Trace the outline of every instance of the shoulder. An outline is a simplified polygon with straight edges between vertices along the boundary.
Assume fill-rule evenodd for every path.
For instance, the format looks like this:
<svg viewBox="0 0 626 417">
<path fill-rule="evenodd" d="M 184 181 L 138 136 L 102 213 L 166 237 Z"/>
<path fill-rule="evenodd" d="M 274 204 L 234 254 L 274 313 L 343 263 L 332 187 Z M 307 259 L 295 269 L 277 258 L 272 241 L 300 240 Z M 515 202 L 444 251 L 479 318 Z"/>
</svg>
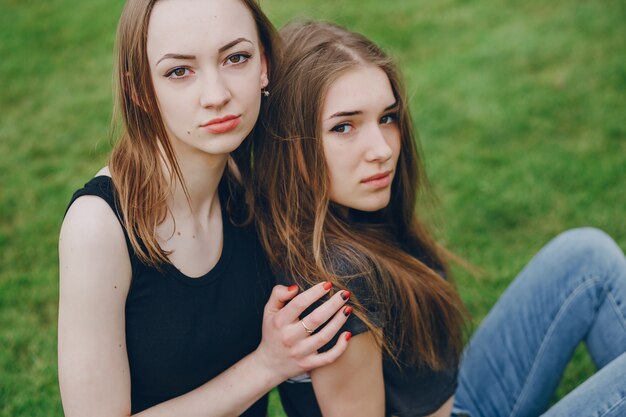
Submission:
<svg viewBox="0 0 626 417">
<path fill-rule="evenodd" d="M 126 275 L 126 270 L 130 271 L 130 261 L 124 231 L 119 219 L 112 206 L 110 197 L 108 192 L 100 192 L 104 184 L 110 182 L 105 175 L 95 177 L 87 183 L 85 187 L 75 193 L 69 206 L 62 224 L 59 239 L 59 253 L 61 264 L 66 263 L 65 267 L 74 271 L 91 271 L 95 274 L 98 268 L 117 274 Z M 104 168 L 99 173 L 107 173 L 108 169 Z M 63 278 L 64 270 L 60 270 Z"/>
<path fill-rule="evenodd" d="M 108 166 L 106 166 L 102 168 L 95 174 L 95 177 L 102 176 L 104 176 L 111 177 L 111 173 Z"/>
<path fill-rule="evenodd" d="M 80 189 L 75 192 L 67 208 L 60 235 L 74 236 L 78 239 L 87 240 L 97 240 L 115 235 L 122 231 L 119 221 L 110 204 L 112 190 L 103 191 L 102 185 L 106 185 L 106 188 L 110 188 L 111 181 L 109 168 L 105 166 Z"/>
<path fill-rule="evenodd" d="M 374 273 L 375 269 L 374 263 L 370 257 L 349 243 L 343 241 L 335 240 L 330 242 L 326 251 L 326 257 L 327 266 L 339 279 L 346 280 L 350 280 L 357 277 Z"/>
<path fill-rule="evenodd" d="M 367 311 L 369 317 L 375 324 L 379 325 L 380 323 L 377 313 L 380 309 L 380 303 L 383 301 L 380 296 L 383 292 L 380 287 L 382 283 L 380 279 L 380 275 L 375 263 L 367 254 L 348 244 L 340 243 L 338 244 L 329 245 L 329 250 L 326 257 L 329 269 L 335 277 L 337 283 L 350 291 L 358 301 Z"/>
<path fill-rule="evenodd" d="M 123 313 L 124 304 L 130 288 L 132 268 L 122 228 L 113 212 L 106 202 L 96 196 L 84 196 L 77 199 L 70 208 L 64 220 L 59 237 L 59 311 L 72 312 L 66 315 L 65 323 L 71 323 L 70 328 L 81 320 L 91 323 L 109 323 L 109 319 Z"/>
<path fill-rule="evenodd" d="M 118 219 L 108 203 L 102 197 L 95 195 L 82 195 L 75 199 L 68 209 L 61 230 L 61 236 L 72 237 L 85 243 L 92 241 L 94 243 L 102 239 L 105 241 L 109 238 L 115 239 L 116 236 L 121 236 L 123 241 L 122 229 Z"/>
<path fill-rule="evenodd" d="M 349 244 L 344 242 L 333 242 L 328 248 L 326 256 L 327 267 L 340 283 L 345 285 L 349 289 L 357 294 L 364 295 L 373 290 L 370 287 L 371 281 L 379 275 L 374 261 L 368 255 Z"/>
<path fill-rule="evenodd" d="M 92 211 L 98 213 L 98 204 L 94 203 L 90 204 L 85 202 L 85 200 L 96 201 L 102 201 L 106 202 L 112 212 L 116 214 L 120 222 L 122 222 L 122 217 L 117 204 L 117 195 L 108 167 L 104 167 L 93 177 L 80 188 L 73 193 L 66 210 L 65 217 L 71 212 L 78 212 L 84 215 L 90 215 Z M 72 209 L 80 199 L 81 209 Z"/>
<path fill-rule="evenodd" d="M 62 225 L 59 240 L 60 255 L 77 256 L 92 260 L 99 259 L 119 260 L 120 258 L 128 260 L 128 253 L 124 233 L 118 218 L 106 201 L 97 196 L 87 195 L 77 198 L 69 208 Z"/>
</svg>

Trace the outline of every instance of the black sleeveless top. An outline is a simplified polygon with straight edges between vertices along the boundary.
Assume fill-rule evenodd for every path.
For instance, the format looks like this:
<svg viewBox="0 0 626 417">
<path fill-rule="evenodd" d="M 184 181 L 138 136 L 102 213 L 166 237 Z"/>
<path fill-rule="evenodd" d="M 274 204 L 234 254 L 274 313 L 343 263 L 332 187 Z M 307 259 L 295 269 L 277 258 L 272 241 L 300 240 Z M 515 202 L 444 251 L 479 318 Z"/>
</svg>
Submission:
<svg viewBox="0 0 626 417">
<path fill-rule="evenodd" d="M 271 290 L 273 279 L 253 227 L 244 228 L 236 227 L 230 223 L 224 204 L 227 194 L 225 187 L 220 187 L 224 236 L 222 253 L 216 265 L 206 275 L 196 278 L 188 277 L 171 264 L 164 265 L 160 271 L 139 261 L 124 231 L 132 267 L 132 279 L 125 304 L 126 340 L 131 379 L 131 397 L 133 414 L 186 393 L 202 385 L 224 371 L 256 348 L 261 339 L 263 309 Z M 111 178 L 106 176 L 95 177 L 73 195 L 70 205 L 79 197 L 88 195 L 100 197 L 107 202 L 122 224 Z M 242 415 L 246 416 L 266 416 L 267 396 L 264 396 Z"/>
</svg>

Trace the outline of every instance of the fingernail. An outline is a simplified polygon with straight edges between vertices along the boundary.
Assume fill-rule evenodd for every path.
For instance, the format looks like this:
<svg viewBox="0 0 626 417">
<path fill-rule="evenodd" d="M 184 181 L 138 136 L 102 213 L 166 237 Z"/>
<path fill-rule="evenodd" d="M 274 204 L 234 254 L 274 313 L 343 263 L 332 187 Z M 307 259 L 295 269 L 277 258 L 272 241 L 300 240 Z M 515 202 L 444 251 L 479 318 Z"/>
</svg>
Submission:
<svg viewBox="0 0 626 417">
<path fill-rule="evenodd" d="M 291 292 L 299 288 L 298 287 L 297 285 L 292 285 L 288 287 L 288 291 Z"/>
<path fill-rule="evenodd" d="M 327 281 L 323 285 L 324 290 L 330 290 L 331 286 L 332 288 L 332 283 Z"/>
<path fill-rule="evenodd" d="M 342 290 L 341 297 L 344 301 L 349 299 L 351 294 L 350 291 L 343 291 Z"/>
<path fill-rule="evenodd" d="M 352 312 L 352 307 L 348 306 L 344 308 L 343 312 L 346 317 L 348 317 Z"/>
<path fill-rule="evenodd" d="M 345 336 L 346 341 L 349 341 L 351 339 L 352 335 L 352 333 L 351 332 L 347 332 Z"/>
</svg>

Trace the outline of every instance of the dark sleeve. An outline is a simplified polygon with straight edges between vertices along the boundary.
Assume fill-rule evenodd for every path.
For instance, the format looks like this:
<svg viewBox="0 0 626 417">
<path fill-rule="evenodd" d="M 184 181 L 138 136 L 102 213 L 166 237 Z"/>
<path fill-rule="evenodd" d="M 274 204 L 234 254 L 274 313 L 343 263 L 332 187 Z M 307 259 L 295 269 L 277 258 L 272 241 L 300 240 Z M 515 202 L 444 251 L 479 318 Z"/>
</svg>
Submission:
<svg viewBox="0 0 626 417">
<path fill-rule="evenodd" d="M 115 214 L 123 227 L 124 222 L 121 215 L 115 200 L 115 196 L 113 188 L 112 179 L 106 176 L 99 176 L 93 178 L 80 189 L 74 193 L 66 209 L 65 214 L 67 214 L 67 212 L 73 203 L 79 198 L 83 196 L 96 196 L 104 200 Z"/>
<path fill-rule="evenodd" d="M 344 280 L 344 285 L 352 294 L 346 305 L 350 305 L 350 300 L 356 299 L 364 307 L 368 320 L 377 327 L 381 327 L 380 309 L 375 301 L 374 293 L 363 275 L 353 274 L 349 274 L 353 276 Z M 348 319 L 330 342 L 319 349 L 319 352 L 324 352 L 334 347 L 341 335 L 348 330 L 354 336 L 369 331 L 359 314 L 353 312 Z M 328 295 L 323 297 L 314 303 L 301 314 L 300 318 L 303 319 L 315 309 L 337 292 L 332 290 Z M 287 279 L 281 278 L 282 284 L 287 285 L 294 284 Z M 314 333 L 316 333 L 324 327 L 325 323 L 317 329 Z"/>
</svg>

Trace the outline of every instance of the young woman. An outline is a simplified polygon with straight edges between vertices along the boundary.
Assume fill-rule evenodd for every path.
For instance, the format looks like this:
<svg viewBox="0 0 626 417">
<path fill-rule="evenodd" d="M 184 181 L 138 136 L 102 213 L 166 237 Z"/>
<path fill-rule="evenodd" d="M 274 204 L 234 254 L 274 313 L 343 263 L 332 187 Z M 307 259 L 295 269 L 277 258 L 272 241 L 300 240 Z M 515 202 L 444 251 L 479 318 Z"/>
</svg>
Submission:
<svg viewBox="0 0 626 417">
<path fill-rule="evenodd" d="M 317 349 L 329 341 L 347 319 L 341 292 L 299 321 L 303 310 L 331 290 L 331 283 L 320 284 L 297 296 L 297 287 L 277 286 L 270 292 L 273 280 L 253 228 L 235 226 L 251 216 L 242 185 L 250 180 L 250 152 L 239 147 L 247 136 L 263 136 L 263 129 L 255 123 L 271 77 L 276 49 L 274 30 L 254 0 L 128 0 L 119 22 L 117 75 L 118 99 L 124 132 L 114 150 L 109 165 L 74 195 L 62 227 L 60 239 L 59 379 L 66 416 L 183 416 L 266 415 L 266 393 L 285 379 L 336 359 L 345 350 L 350 334 L 345 333 L 328 353 L 317 354 Z M 312 338 L 306 329 L 315 329 L 330 319 L 330 324 Z"/>
<path fill-rule="evenodd" d="M 590 228 L 566 232 L 544 248 L 521 273 L 483 323 L 466 349 L 459 369 L 463 311 L 460 299 L 447 278 L 446 252 L 435 243 L 416 213 L 416 193 L 425 191 L 426 179 L 418 155 L 406 98 L 396 67 L 383 51 L 366 38 L 325 22 L 291 24 L 280 32 L 289 53 L 279 69 L 265 119 L 272 140 L 255 142 L 254 158 L 259 203 L 257 215 L 261 239 L 277 272 L 304 287 L 328 280 L 346 291 L 353 291 L 354 313 L 344 327 L 355 334 L 346 353 L 334 363 L 281 384 L 282 401 L 289 416 L 474 416 L 537 416 L 543 413 L 574 348 L 583 340 L 600 371 L 544 414 L 551 416 L 626 415 L 626 381 L 626 258 L 612 240 L 603 233 Z"/>
</svg>

